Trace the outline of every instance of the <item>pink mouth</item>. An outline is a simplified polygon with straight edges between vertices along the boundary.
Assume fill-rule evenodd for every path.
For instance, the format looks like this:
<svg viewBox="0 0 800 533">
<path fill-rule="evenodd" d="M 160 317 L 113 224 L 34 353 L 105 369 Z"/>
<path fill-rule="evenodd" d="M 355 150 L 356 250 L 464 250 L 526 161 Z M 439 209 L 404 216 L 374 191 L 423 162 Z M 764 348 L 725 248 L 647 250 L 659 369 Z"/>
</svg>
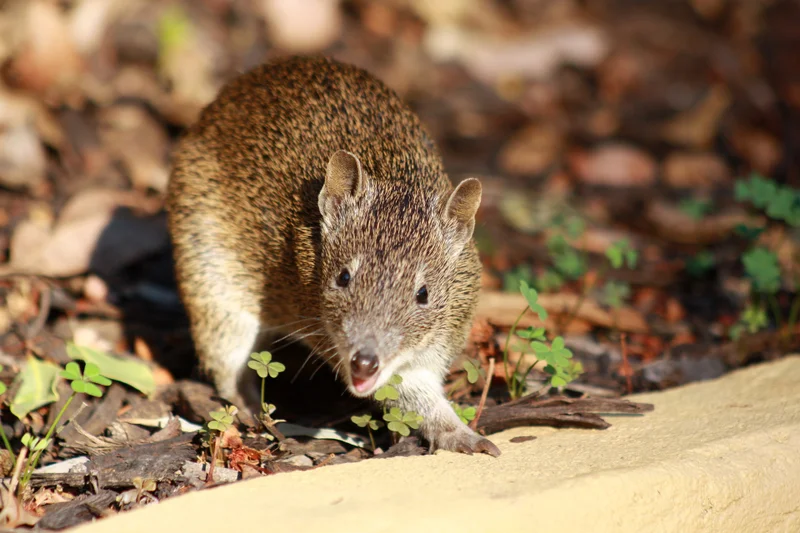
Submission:
<svg viewBox="0 0 800 533">
<path fill-rule="evenodd" d="M 378 372 L 372 376 L 366 379 L 361 379 L 356 377 L 352 377 L 352 384 L 355 390 L 360 393 L 363 393 L 370 390 L 375 384 L 378 378 Z"/>
</svg>

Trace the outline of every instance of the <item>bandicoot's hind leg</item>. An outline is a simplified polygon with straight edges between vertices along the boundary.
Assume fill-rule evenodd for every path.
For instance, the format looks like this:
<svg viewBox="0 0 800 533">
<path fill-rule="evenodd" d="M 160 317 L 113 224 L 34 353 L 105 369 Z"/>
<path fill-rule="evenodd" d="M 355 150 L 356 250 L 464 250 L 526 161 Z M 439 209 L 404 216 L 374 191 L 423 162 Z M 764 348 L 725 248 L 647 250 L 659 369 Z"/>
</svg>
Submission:
<svg viewBox="0 0 800 533">
<path fill-rule="evenodd" d="M 247 216 L 239 206 L 233 206 L 220 199 L 210 180 L 198 172 L 204 168 L 210 174 L 215 167 L 212 162 L 201 156 L 188 162 L 178 160 L 170 184 L 168 199 L 169 224 L 173 242 L 177 283 L 190 321 L 193 341 L 202 368 L 209 373 L 220 395 L 240 408 L 259 405 L 257 391 L 245 386 L 248 357 L 258 342 L 261 326 L 261 302 L 259 296 L 262 292 L 264 275 L 258 258 L 242 259 L 236 251 L 255 238 L 243 234 L 229 235 L 225 229 L 237 217 Z"/>
</svg>

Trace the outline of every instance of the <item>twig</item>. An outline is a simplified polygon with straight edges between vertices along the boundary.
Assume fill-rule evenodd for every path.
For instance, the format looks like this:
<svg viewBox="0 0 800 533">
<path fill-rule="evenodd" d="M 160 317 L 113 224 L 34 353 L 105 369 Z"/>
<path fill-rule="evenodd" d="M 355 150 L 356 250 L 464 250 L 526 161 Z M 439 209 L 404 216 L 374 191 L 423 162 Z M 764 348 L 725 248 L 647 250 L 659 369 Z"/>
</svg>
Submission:
<svg viewBox="0 0 800 533">
<path fill-rule="evenodd" d="M 483 411 L 494 373 L 495 365 L 495 358 L 491 357 L 489 360 L 489 366 L 487 376 L 482 393 L 475 418 L 470 422 L 470 426 L 474 431 Z"/>
<path fill-rule="evenodd" d="M 209 469 L 206 478 L 206 484 L 209 485 L 213 483 L 213 478 L 214 468 L 216 463 L 219 443 L 221 436 L 217 436 L 214 440 L 214 444 L 212 448 L 212 453 L 211 460 L 209 464 Z"/>
<path fill-rule="evenodd" d="M 9 488 L 9 492 L 13 495 L 16 491 L 23 465 L 26 463 L 28 452 L 28 447 L 23 447 L 20 451 L 15 466 L 11 480 Z"/>
<path fill-rule="evenodd" d="M 51 288 L 46 283 L 41 283 L 40 288 L 41 292 L 39 306 L 39 311 L 34 321 L 26 330 L 24 335 L 27 341 L 33 338 L 43 329 L 51 308 L 52 296 Z"/>
</svg>

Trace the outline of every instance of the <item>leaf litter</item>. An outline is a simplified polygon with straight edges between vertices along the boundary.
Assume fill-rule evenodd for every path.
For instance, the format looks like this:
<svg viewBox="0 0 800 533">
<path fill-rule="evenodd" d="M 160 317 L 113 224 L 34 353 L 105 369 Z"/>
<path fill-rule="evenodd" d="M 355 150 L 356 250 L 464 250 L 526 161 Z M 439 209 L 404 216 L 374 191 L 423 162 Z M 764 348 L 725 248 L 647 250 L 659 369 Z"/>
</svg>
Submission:
<svg viewBox="0 0 800 533">
<path fill-rule="evenodd" d="M 438 142 L 453 181 L 477 175 L 486 187 L 475 235 L 485 263 L 479 308 L 465 360 L 455 363 L 445 386 L 451 402 L 485 434 L 520 426 L 607 428 L 612 413 L 644 415 L 651 407 L 621 398 L 628 393 L 673 387 L 797 351 L 800 341 L 797 319 L 797 167 L 797 102 L 793 90 L 794 59 L 785 53 L 797 39 L 800 10 L 785 3 L 682 0 L 673 6 L 618 0 L 595 6 L 551 0 L 539 2 L 319 2 L 180 2 L 162 5 L 116 0 L 16 0 L 0 13 L 0 55 L 3 61 L 0 115 L 0 378 L 6 389 L 2 423 L 17 451 L 25 432 L 42 436 L 72 391 L 59 375 L 63 368 L 82 393 L 45 449 L 23 504 L 2 484 L 2 526 L 60 529 L 208 486 L 210 452 L 201 436 L 212 412 L 225 405 L 197 375 L 187 320 L 177 300 L 163 209 L 163 195 L 173 143 L 228 78 L 264 60 L 284 53 L 329 52 L 376 72 L 410 102 Z M 372 406 L 343 396 L 329 371 L 307 372 L 292 385 L 288 377 L 306 356 L 286 346 L 255 370 L 271 380 L 267 400 L 277 407 L 279 436 L 236 421 L 224 436 L 213 483 L 374 458 L 425 454 L 429 450 L 410 433 L 418 421 L 412 414 L 388 411 L 386 421 L 403 436 L 395 442 L 374 421 L 384 420 Z M 521 399 L 509 399 L 502 360 L 505 349 L 511 365 L 530 365 Z M 574 362 L 584 371 L 574 382 L 546 370 Z M 638 253 L 637 265 L 629 264 L 627 251 L 613 248 L 622 240 Z M 538 307 L 517 319 L 533 296 Z"/>
</svg>

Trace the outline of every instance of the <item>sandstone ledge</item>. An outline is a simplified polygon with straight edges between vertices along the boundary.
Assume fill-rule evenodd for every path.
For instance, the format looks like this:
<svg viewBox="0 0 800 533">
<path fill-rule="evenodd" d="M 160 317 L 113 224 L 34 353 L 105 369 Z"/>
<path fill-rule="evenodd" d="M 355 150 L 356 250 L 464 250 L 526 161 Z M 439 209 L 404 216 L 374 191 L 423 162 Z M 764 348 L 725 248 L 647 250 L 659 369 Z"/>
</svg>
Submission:
<svg viewBox="0 0 800 533">
<path fill-rule="evenodd" d="M 76 529 L 82 533 L 125 533 L 193 531 L 392 532 L 577 532 L 800 532 L 800 356 L 791 356 L 779 361 L 738 371 L 712 382 L 698 383 L 661 393 L 639 395 L 635 399 L 655 404 L 655 411 L 646 415 L 608 417 L 613 426 L 603 431 L 520 428 L 492 436 L 504 454 L 498 459 L 442 453 L 432 456 L 368 461 L 258 479 L 190 494 Z M 536 435 L 538 439 L 516 444 L 508 441 L 518 435 Z"/>
</svg>

